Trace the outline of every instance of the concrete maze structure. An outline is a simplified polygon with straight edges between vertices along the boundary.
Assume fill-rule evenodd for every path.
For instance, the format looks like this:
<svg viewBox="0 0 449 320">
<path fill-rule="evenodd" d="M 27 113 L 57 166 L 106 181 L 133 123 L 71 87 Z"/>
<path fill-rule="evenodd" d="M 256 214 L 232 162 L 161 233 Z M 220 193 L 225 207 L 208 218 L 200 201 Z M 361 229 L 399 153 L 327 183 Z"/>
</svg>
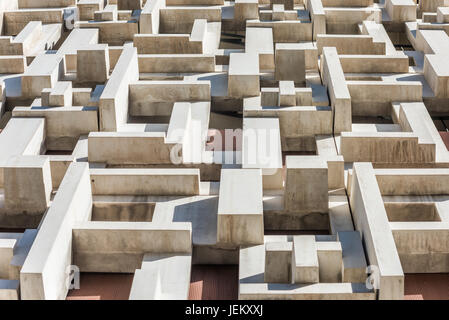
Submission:
<svg viewBox="0 0 449 320">
<path fill-rule="evenodd" d="M 193 271 L 199 266 L 213 268 L 218 265 L 235 267 L 235 299 L 405 299 L 408 274 L 449 274 L 449 88 L 449 1 L 435 0 L 0 0 L 0 299 L 64 299 L 76 292 L 78 280 L 87 274 L 129 274 L 132 280 L 126 298 L 143 300 L 188 299 L 192 294 Z"/>
</svg>

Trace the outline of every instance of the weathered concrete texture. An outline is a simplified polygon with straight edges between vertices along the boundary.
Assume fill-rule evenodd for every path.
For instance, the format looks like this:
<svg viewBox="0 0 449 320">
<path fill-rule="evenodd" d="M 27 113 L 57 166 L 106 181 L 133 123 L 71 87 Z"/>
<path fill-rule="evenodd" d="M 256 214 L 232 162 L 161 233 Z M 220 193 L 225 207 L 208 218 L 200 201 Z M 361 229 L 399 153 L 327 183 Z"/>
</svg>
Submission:
<svg viewBox="0 0 449 320">
<path fill-rule="evenodd" d="M 380 192 L 375 178 L 374 171 L 370 163 L 355 163 L 354 165 L 351 189 L 350 202 L 353 214 L 356 229 L 360 231 L 362 235 L 370 265 L 375 266 L 378 277 L 379 293 L 381 299 L 403 299 L 404 289 L 404 276 L 394 240 L 388 221 L 387 215 L 384 208 Z"/>
<path fill-rule="evenodd" d="M 231 265 L 240 275 L 232 281 L 235 290 L 226 297 L 244 299 L 403 299 L 406 273 L 449 273 L 449 153 L 448 149 L 449 113 L 449 0 L 106 0 L 0 0 L 0 228 L 15 228 L 0 233 L 0 299 L 65 299 L 71 287 L 69 281 L 76 272 L 129 274 L 127 289 L 114 297 L 147 300 L 218 296 L 207 291 L 208 284 L 190 273 L 193 265 Z"/>
<path fill-rule="evenodd" d="M 285 209 L 290 212 L 317 212 L 319 213 L 328 211 L 328 167 L 324 159 L 304 156 L 288 156 L 286 160 L 286 168 L 285 205 Z"/>
</svg>

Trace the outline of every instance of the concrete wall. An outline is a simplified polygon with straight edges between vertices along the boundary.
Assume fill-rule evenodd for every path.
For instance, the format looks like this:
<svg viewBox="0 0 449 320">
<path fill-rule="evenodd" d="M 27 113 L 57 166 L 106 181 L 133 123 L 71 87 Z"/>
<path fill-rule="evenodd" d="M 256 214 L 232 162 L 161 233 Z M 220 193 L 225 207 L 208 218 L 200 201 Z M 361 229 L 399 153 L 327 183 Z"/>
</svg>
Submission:
<svg viewBox="0 0 449 320">
<path fill-rule="evenodd" d="M 173 169 L 91 169 L 90 171 L 92 186 L 92 193 L 95 195 L 160 195 L 187 196 L 198 195 L 200 182 L 199 169 L 190 169 L 177 168 Z"/>
<path fill-rule="evenodd" d="M 69 266 L 72 262 L 72 229 L 77 221 L 88 221 L 92 205 L 92 201 L 88 163 L 73 163 L 69 168 L 54 199 L 52 204 L 41 225 L 37 236 L 21 270 L 20 276 L 21 298 L 26 300 L 57 299 L 65 299 L 68 289 Z"/>
<path fill-rule="evenodd" d="M 147 253 L 191 253 L 192 247 L 191 228 L 191 223 L 183 222 L 177 222 L 165 224 L 146 222 L 89 222 L 80 222 L 74 225 L 73 236 L 73 242 L 74 264 L 78 265 L 81 271 L 88 272 L 117 272 L 132 273 L 141 266 L 143 257 Z"/>
<path fill-rule="evenodd" d="M 170 153 L 175 144 L 166 143 L 166 136 L 164 132 L 138 132 L 134 133 L 128 132 L 90 132 L 88 139 L 88 157 L 90 162 L 106 163 L 110 165 L 153 164 L 171 164 Z"/>
<path fill-rule="evenodd" d="M 99 110 L 100 112 L 100 131 L 117 131 L 118 128 L 127 122 L 128 114 L 129 94 L 129 84 L 138 80 L 139 78 L 139 74 L 137 54 L 137 49 L 132 47 L 126 47 L 123 51 L 109 79 L 100 98 Z"/>
<path fill-rule="evenodd" d="M 381 195 L 377 183 L 372 164 L 368 163 L 354 163 L 350 199 L 351 208 L 356 229 L 361 233 L 362 239 L 369 262 L 369 265 L 377 266 L 378 270 L 378 274 L 374 275 L 379 280 L 379 299 L 403 299 L 404 293 L 404 276 L 402 268 Z"/>
</svg>

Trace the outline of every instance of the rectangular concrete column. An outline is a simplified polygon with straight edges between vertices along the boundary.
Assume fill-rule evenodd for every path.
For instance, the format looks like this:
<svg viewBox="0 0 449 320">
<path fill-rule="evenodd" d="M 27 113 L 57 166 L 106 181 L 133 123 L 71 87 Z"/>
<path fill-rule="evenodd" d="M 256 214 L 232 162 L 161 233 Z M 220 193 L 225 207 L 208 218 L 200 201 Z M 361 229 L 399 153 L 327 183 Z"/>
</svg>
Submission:
<svg viewBox="0 0 449 320">
<path fill-rule="evenodd" d="M 279 119 L 275 118 L 243 118 L 242 160 L 242 168 L 246 169 L 255 168 L 262 168 L 263 182 L 263 186 L 264 190 L 269 189 L 283 189 L 283 172 L 281 142 L 280 136 Z"/>
<path fill-rule="evenodd" d="M 107 44 L 96 44 L 94 45 L 88 45 L 82 49 L 78 49 L 77 54 L 77 80 L 81 82 L 87 82 L 102 83 L 106 82 L 109 76 L 110 67 L 109 58 L 109 49 Z"/>
<path fill-rule="evenodd" d="M 218 207 L 217 230 L 217 239 L 218 243 L 228 246 L 237 246 L 255 244 L 262 244 L 264 240 L 263 208 L 262 199 L 262 173 L 260 169 L 222 169 L 221 173 L 219 197 Z"/>
<path fill-rule="evenodd" d="M 117 0 L 118 8 L 120 10 L 139 10 L 142 8 L 143 0 Z"/>
<path fill-rule="evenodd" d="M 293 81 L 297 83 L 305 83 L 305 50 L 301 44 L 287 43 L 276 43 L 275 58 L 275 80 L 289 80 Z"/>
<path fill-rule="evenodd" d="M 260 70 L 274 70 L 274 54 L 273 35 L 272 28 L 246 28 L 245 45 L 245 52 L 250 53 L 254 53 L 259 55 L 259 62 Z"/>
<path fill-rule="evenodd" d="M 449 7 L 438 7 L 437 10 L 437 22 L 440 23 L 449 23 Z"/>
<path fill-rule="evenodd" d="M 10 277 L 12 273 L 10 264 L 12 259 L 14 255 L 14 251 L 17 245 L 18 241 L 17 237 L 14 237 L 18 234 L 8 234 L 8 238 L 0 238 L 0 279 L 14 279 Z M 0 232 L 0 237 L 6 236 Z"/>
<path fill-rule="evenodd" d="M 315 235 L 307 235 L 303 236 L 293 236 L 292 261 L 292 283 L 317 283 L 320 281 L 319 274 L 319 266 L 318 261 L 317 248 L 315 239 Z"/>
<path fill-rule="evenodd" d="M 17 280 L 10 280 L 0 279 L 0 300 L 19 300 L 19 281 Z"/>
<path fill-rule="evenodd" d="M 338 283 L 342 282 L 342 269 L 343 265 L 342 258 L 342 247 L 340 242 L 332 241 L 317 241 L 316 243 L 319 266 L 319 276 L 320 282 L 325 283 Z"/>
<path fill-rule="evenodd" d="M 352 113 L 351 98 L 337 51 L 335 47 L 324 47 L 322 57 L 320 62 L 321 66 L 321 76 L 324 84 L 327 88 L 334 116 L 334 122 L 333 126 L 335 134 L 344 131 L 352 131 Z"/>
<path fill-rule="evenodd" d="M 265 263 L 264 282 L 271 283 L 289 283 L 291 278 L 290 276 L 292 268 L 292 242 L 268 242 L 265 246 Z"/>
<path fill-rule="evenodd" d="M 285 12 L 284 5 L 282 4 L 273 4 L 272 9 L 272 20 L 275 21 L 284 21 L 285 19 Z"/>
<path fill-rule="evenodd" d="M 104 0 L 80 0 L 77 5 L 79 12 L 80 21 L 81 20 L 93 20 L 95 12 L 103 9 L 104 4 Z"/>
<path fill-rule="evenodd" d="M 277 4 L 281 4 L 284 5 L 285 10 L 293 10 L 294 8 L 294 0 L 270 0 L 270 3 L 272 7 Z"/>
<path fill-rule="evenodd" d="M 68 81 L 58 81 L 53 88 L 47 88 L 42 91 L 42 106 L 50 106 L 54 107 L 63 106 L 68 106 L 66 107 L 72 106 L 72 99 L 73 95 L 72 88 L 72 82 Z"/>
</svg>

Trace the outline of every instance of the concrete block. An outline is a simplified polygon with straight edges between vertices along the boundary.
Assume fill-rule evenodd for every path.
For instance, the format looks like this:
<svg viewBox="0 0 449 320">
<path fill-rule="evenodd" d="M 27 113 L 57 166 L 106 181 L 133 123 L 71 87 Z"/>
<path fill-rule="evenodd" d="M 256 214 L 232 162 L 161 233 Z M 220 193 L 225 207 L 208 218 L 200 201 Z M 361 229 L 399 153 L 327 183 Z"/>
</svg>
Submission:
<svg viewBox="0 0 449 320">
<path fill-rule="evenodd" d="M 243 23 L 247 20 L 252 19 L 258 19 L 259 15 L 258 8 L 258 1 L 256 0 L 236 0 L 235 4 L 234 15 L 235 19 L 240 22 Z"/>
<path fill-rule="evenodd" d="M 37 235 L 20 272 L 20 282 L 21 298 L 25 300 L 60 299 L 65 299 L 68 291 L 68 270 L 72 262 L 72 229 L 76 221 L 84 221 L 88 219 L 91 213 L 92 201 L 88 163 L 72 163 L 67 171 L 49 210 L 41 224 Z"/>
<path fill-rule="evenodd" d="M 441 53 L 441 54 L 430 55 L 425 55 L 424 62 L 424 75 L 426 79 L 433 91 L 436 96 L 441 98 L 445 98 L 449 97 L 449 68 L 447 65 L 445 58 L 446 54 Z"/>
<path fill-rule="evenodd" d="M 293 81 L 279 81 L 279 101 L 278 105 L 282 107 L 287 106 L 295 106 L 296 104 L 296 94 L 295 90 L 294 83 Z"/>
<path fill-rule="evenodd" d="M 243 118 L 242 164 L 242 168 L 246 169 L 253 168 L 262 168 L 262 179 L 264 190 L 279 190 L 283 188 L 282 157 L 281 142 L 280 135 L 279 120 L 275 118 Z"/>
<path fill-rule="evenodd" d="M 78 266 L 81 271 L 90 272 L 94 271 L 99 272 L 123 272 L 128 273 L 133 272 L 141 266 L 142 259 L 146 253 L 168 254 L 179 253 L 190 254 L 192 250 L 191 223 L 183 222 L 160 223 L 146 222 L 138 222 L 84 221 L 76 224 L 73 228 L 73 238 L 74 264 Z"/>
<path fill-rule="evenodd" d="M 222 169 L 221 173 L 217 225 L 217 240 L 220 244 L 230 246 L 237 246 L 263 243 L 264 230 L 263 217 L 262 192 L 262 177 L 260 169 Z"/>
<path fill-rule="evenodd" d="M 272 9 L 272 20 L 275 21 L 281 21 L 285 20 L 285 9 L 283 4 L 273 4 Z"/>
<path fill-rule="evenodd" d="M 22 76 L 22 96 L 28 98 L 33 98 L 41 96 L 42 90 L 46 88 L 52 88 L 64 71 L 64 63 L 61 56 L 54 54 L 41 54 L 36 57 Z"/>
<path fill-rule="evenodd" d="M 280 4 L 284 5 L 285 10 L 293 10 L 294 8 L 294 1 L 292 0 L 271 0 L 270 2 L 273 7 L 276 4 Z"/>
<path fill-rule="evenodd" d="M 259 66 L 260 70 L 274 70 L 274 56 L 273 37 L 272 28 L 246 28 L 245 47 L 245 53 L 254 53 L 259 55 Z"/>
<path fill-rule="evenodd" d="M 318 157 L 302 156 L 287 156 L 286 161 L 286 182 L 284 198 L 284 208 L 289 212 L 302 212 L 306 213 L 319 212 L 328 212 L 328 167 L 326 162 Z"/>
<path fill-rule="evenodd" d="M 438 7 L 437 10 L 437 15 L 436 22 L 441 23 L 449 23 L 449 8 L 447 7 Z"/>
<path fill-rule="evenodd" d="M 97 44 L 99 40 L 99 30 L 91 28 L 91 29 L 73 29 L 66 39 L 62 44 L 59 49 L 57 53 L 65 57 L 65 67 L 67 72 L 76 72 L 77 68 L 77 52 L 78 48 L 83 47 L 90 44 Z"/>
<path fill-rule="evenodd" d="M 13 273 L 10 266 L 11 261 L 14 255 L 14 250 L 17 244 L 19 239 L 12 238 L 4 238 L 5 236 L 0 233 L 0 279 L 14 279 L 11 277 Z"/>
<path fill-rule="evenodd" d="M 386 9 L 388 14 L 392 20 L 392 21 L 397 22 L 416 21 L 417 4 L 412 0 L 386 0 Z"/>
<path fill-rule="evenodd" d="M 131 300 L 188 300 L 191 274 L 191 255 L 148 254 L 146 254 L 143 259 L 141 268 L 136 270 L 133 281 L 129 298 Z"/>
<path fill-rule="evenodd" d="M 316 245 L 315 236 L 312 235 L 308 236 L 293 236 L 292 261 L 292 283 L 316 283 L 320 282 L 320 271 Z"/>
<path fill-rule="evenodd" d="M 72 87 L 72 82 L 66 81 L 58 81 L 53 88 L 47 88 L 43 90 L 42 95 L 42 105 L 45 106 L 57 107 L 60 106 L 72 106 L 72 101 L 73 96 Z"/>
<path fill-rule="evenodd" d="M 199 173 L 199 169 L 192 169 L 174 168 L 172 169 L 91 169 L 90 173 L 92 186 L 92 192 L 96 195 L 172 195 L 182 196 L 198 195 L 200 182 Z"/>
<path fill-rule="evenodd" d="M 334 48 L 323 48 L 323 55 L 320 63 L 321 65 L 321 72 L 323 79 L 323 84 L 325 84 L 327 88 L 334 116 L 334 131 L 338 133 L 344 131 L 351 131 L 352 117 L 351 98 L 345 78 L 338 56 L 337 50 Z"/>
<path fill-rule="evenodd" d="M 100 0 L 80 0 L 77 5 L 79 12 L 80 21 L 81 20 L 93 20 L 94 18 L 94 14 L 96 11 L 103 10 L 104 6 L 104 1 Z"/>
<path fill-rule="evenodd" d="M 343 263 L 342 282 L 365 282 L 368 276 L 366 270 L 367 264 L 363 247 L 359 233 L 355 231 L 353 232 L 350 231 L 346 232 L 338 232 L 337 237 L 342 247 Z"/>
<path fill-rule="evenodd" d="M 404 277 L 402 268 L 394 241 L 385 209 L 371 163 L 355 163 L 354 166 L 351 187 L 350 203 L 356 228 L 362 235 L 365 249 L 370 265 L 376 266 L 378 270 L 378 278 L 380 294 L 380 299 L 403 299 L 404 289 Z"/>
</svg>

